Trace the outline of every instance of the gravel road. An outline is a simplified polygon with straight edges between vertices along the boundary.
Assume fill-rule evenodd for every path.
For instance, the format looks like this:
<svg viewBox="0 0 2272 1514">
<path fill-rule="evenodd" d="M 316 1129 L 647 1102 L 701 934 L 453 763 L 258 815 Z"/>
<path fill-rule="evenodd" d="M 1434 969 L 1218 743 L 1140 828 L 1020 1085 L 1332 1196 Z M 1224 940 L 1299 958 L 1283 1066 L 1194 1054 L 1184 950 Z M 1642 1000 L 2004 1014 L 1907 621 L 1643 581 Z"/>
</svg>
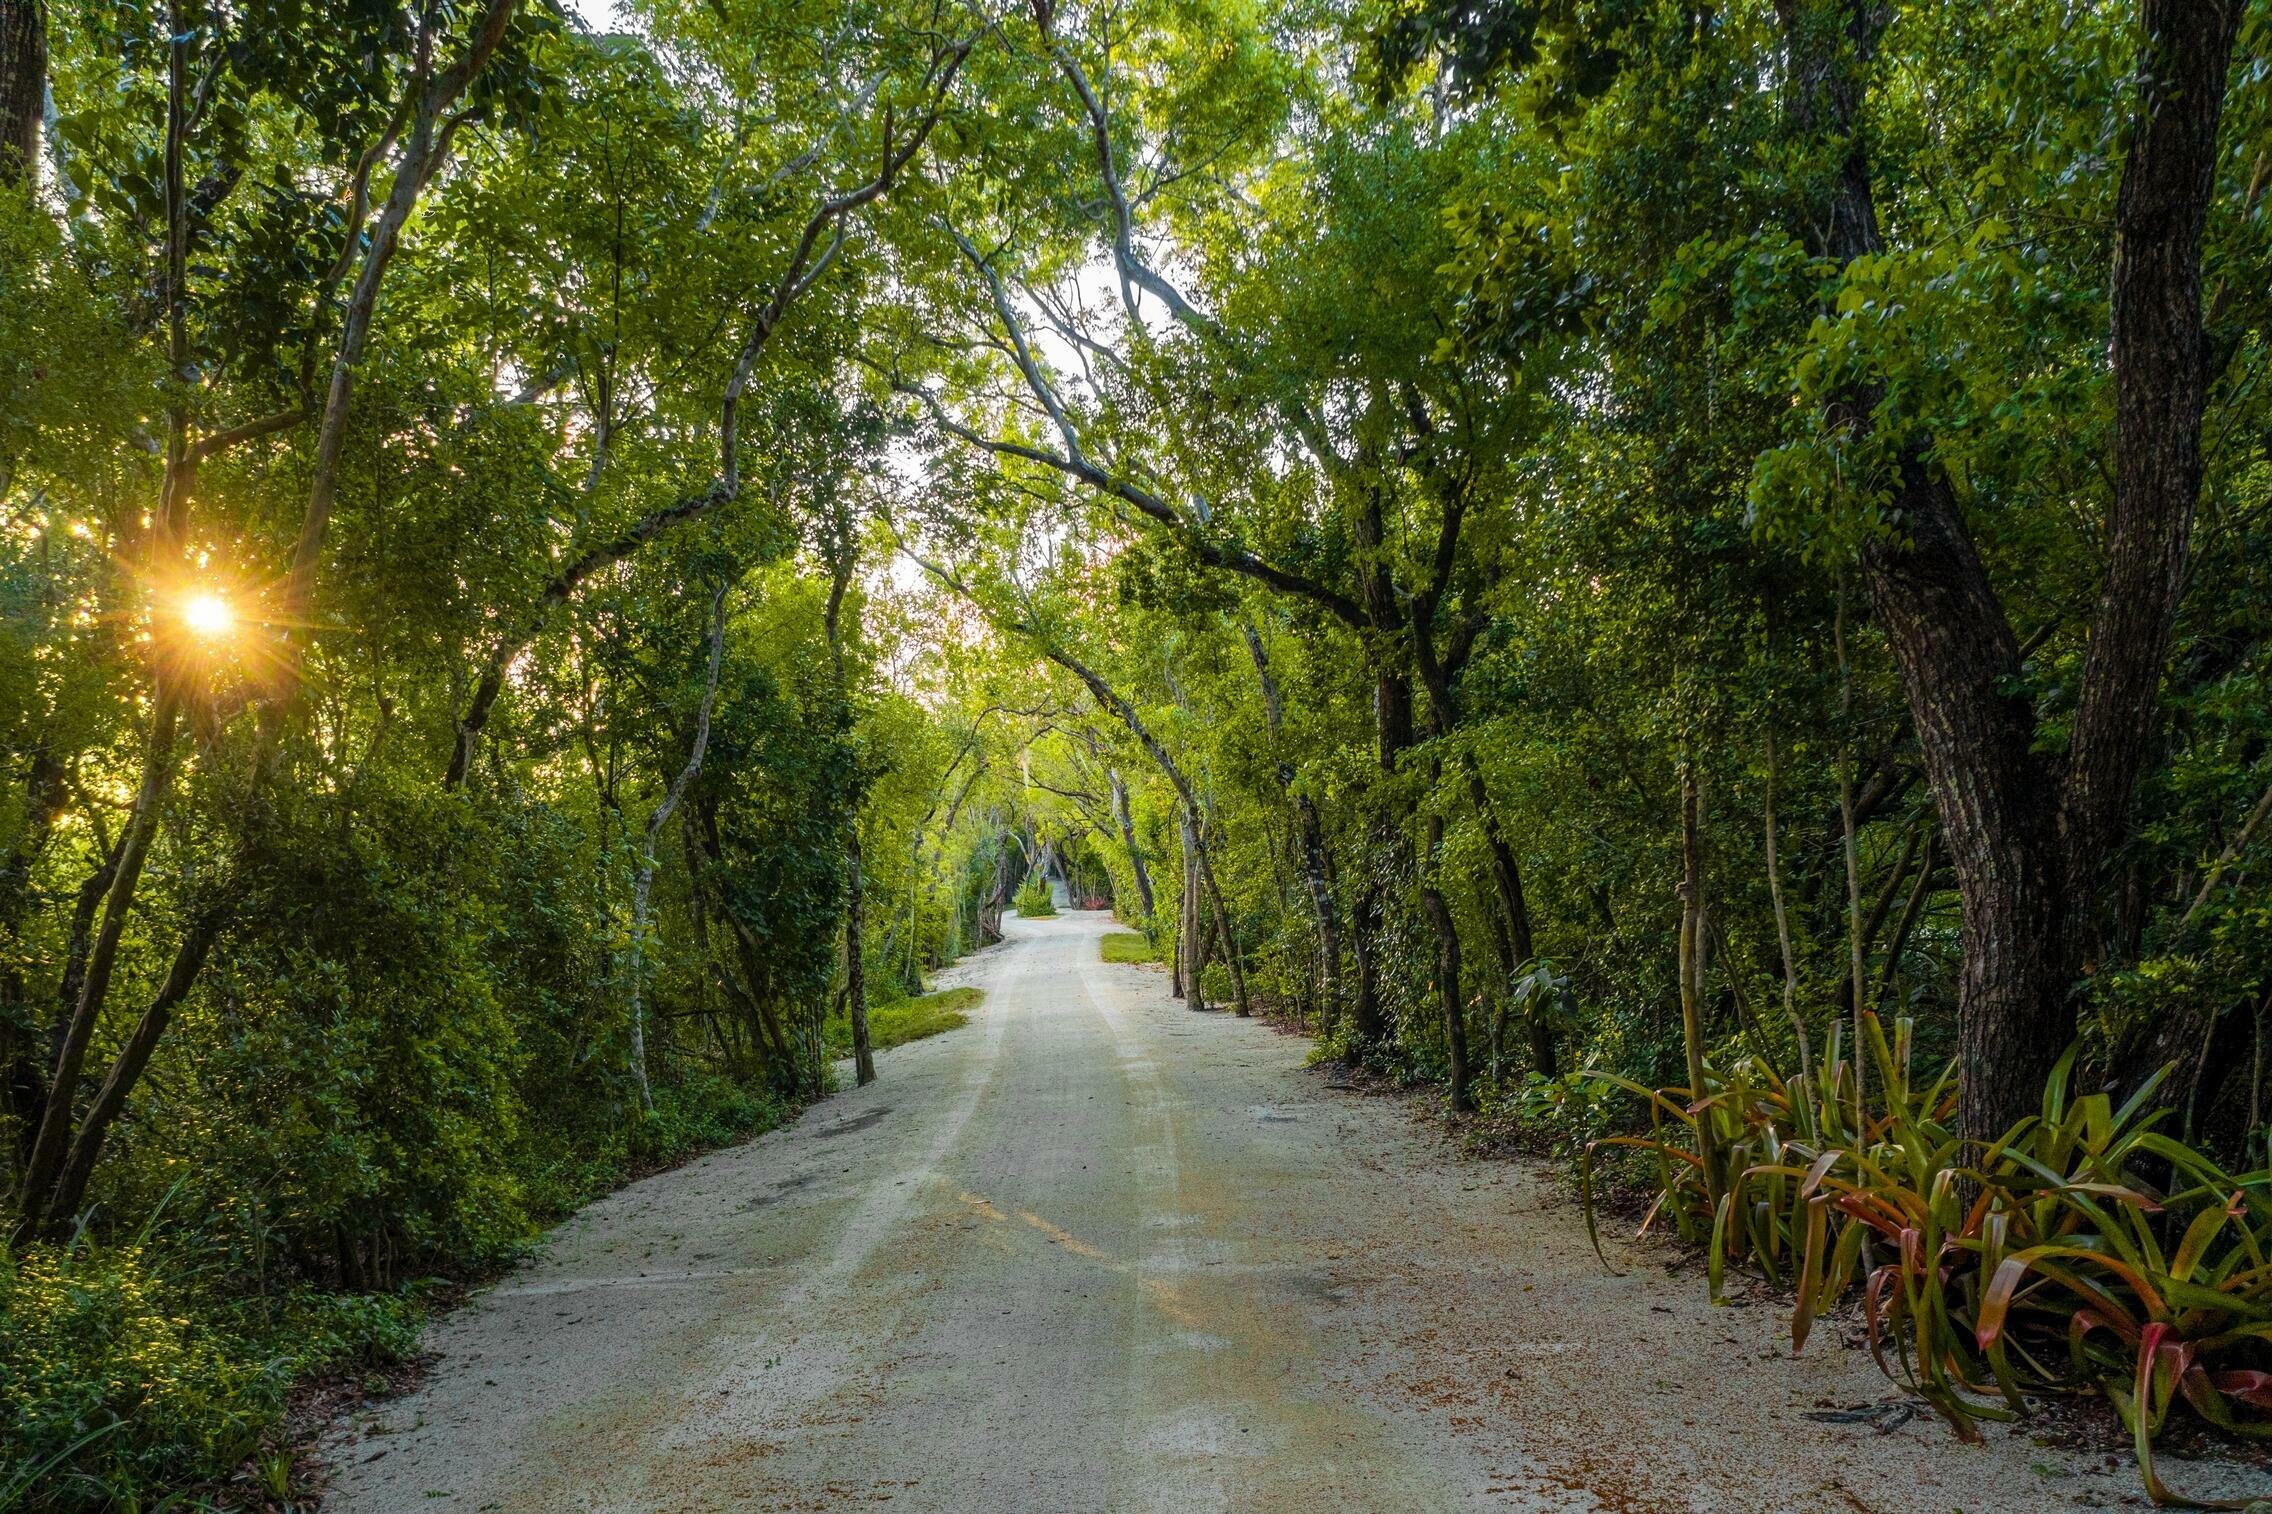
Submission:
<svg viewBox="0 0 2272 1514">
<path fill-rule="evenodd" d="M 1893 1388 L 1828 1326 L 1791 1361 L 1779 1306 L 1709 1308 L 1699 1276 L 1668 1247 L 1615 1245 L 1616 1277 L 1593 1258 L 1575 1210 L 1527 1163 L 1458 1161 L 1395 1103 L 1335 1088 L 1299 1039 L 1224 1014 L 1192 1015 L 1169 998 L 1163 972 L 1099 961 L 1103 914 L 1010 922 L 1011 939 L 947 975 L 986 990 L 972 1025 L 886 1054 L 879 1083 L 820 1104 L 793 1126 L 622 1190 L 563 1225 L 537 1259 L 431 1330 L 436 1367 L 417 1393 L 357 1416 L 328 1442 L 334 1511 L 815 1510 L 871 1506 L 937 1511 L 1432 1510 L 2024 1511 L 2137 1503 L 2135 1473 L 1993 1429 L 1988 1446 L 1963 1447 L 1929 1419 L 1903 1420 Z M 1882 1424 L 1817 1424 L 1807 1413 L 1883 1404 Z M 2232 1488 L 2245 1472 L 2176 1466 L 2181 1486 Z"/>
</svg>

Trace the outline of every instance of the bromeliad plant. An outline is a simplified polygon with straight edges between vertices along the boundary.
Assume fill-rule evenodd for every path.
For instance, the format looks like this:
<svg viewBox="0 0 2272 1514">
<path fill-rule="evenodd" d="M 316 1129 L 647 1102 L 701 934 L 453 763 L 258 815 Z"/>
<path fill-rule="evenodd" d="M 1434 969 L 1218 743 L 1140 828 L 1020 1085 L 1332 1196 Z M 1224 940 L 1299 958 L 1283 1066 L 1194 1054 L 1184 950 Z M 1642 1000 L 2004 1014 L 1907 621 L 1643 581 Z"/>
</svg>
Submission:
<svg viewBox="0 0 2272 1514">
<path fill-rule="evenodd" d="M 1793 1289 L 1792 1349 L 1802 1349 L 1819 1314 L 1860 1286 L 1868 1340 L 1881 1369 L 1930 1402 L 1963 1438 L 1976 1439 L 1978 1421 L 2018 1418 L 2040 1394 L 2102 1391 L 2130 1429 L 2146 1490 L 2157 1505 L 2248 1506 L 2190 1500 L 2168 1488 L 2155 1469 L 2154 1445 L 2179 1403 L 2231 1435 L 2272 1439 L 2272 1171 L 2236 1175 L 2157 1128 L 2168 1112 L 2151 1106 L 2158 1077 L 2117 1107 L 2107 1093 L 2074 1094 L 2072 1050 L 2046 1085 L 2041 1109 L 1981 1151 L 1953 1135 L 1954 1069 L 1919 1087 L 1910 1077 L 1910 1026 L 1898 1021 L 1890 1046 L 1874 1017 L 1865 1017 L 1878 1107 L 1857 1118 L 1853 1071 L 1834 1041 L 1817 1076 L 1785 1082 L 1756 1058 L 1706 1071 L 1706 1089 L 1651 1089 L 1621 1078 L 1590 1074 L 1646 1100 L 1651 1130 L 1590 1143 L 1580 1163 L 1586 1222 L 1600 1251 L 1593 1190 L 1596 1147 L 1629 1147 L 1650 1157 L 1658 1190 L 1641 1230 L 1667 1216 L 1684 1239 L 1707 1245 L 1709 1286 L 1719 1300 L 1731 1264 Z"/>
</svg>

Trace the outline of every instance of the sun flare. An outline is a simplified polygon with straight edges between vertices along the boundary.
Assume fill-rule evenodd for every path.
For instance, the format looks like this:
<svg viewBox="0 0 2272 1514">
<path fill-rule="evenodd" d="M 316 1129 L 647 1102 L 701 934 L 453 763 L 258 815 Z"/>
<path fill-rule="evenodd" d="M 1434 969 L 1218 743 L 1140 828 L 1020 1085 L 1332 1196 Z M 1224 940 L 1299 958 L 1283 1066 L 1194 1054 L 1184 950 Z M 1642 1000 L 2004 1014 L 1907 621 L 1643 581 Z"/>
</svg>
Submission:
<svg viewBox="0 0 2272 1514">
<path fill-rule="evenodd" d="M 234 628 L 236 617 L 234 609 L 224 597 L 210 592 L 198 592 L 187 597 L 182 603 L 180 610 L 182 621 L 190 632 L 202 638 L 213 639 L 225 636 Z"/>
</svg>

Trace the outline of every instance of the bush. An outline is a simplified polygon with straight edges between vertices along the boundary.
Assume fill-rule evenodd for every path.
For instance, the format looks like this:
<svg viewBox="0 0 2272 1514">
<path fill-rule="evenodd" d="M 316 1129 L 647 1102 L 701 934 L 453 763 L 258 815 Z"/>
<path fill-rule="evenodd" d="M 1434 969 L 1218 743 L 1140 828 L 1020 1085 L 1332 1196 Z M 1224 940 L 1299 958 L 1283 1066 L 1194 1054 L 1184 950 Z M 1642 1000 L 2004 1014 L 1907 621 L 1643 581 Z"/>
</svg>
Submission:
<svg viewBox="0 0 2272 1514">
<path fill-rule="evenodd" d="M 501 961 L 499 940 L 519 935 L 519 915 L 491 880 L 509 861 L 502 831 L 462 806 L 388 792 L 375 782 L 361 797 L 357 828 L 347 838 L 312 808 L 265 851 L 247 881 L 258 901 L 217 948 L 196 993 L 182 1007 L 130 1121 L 110 1146 L 98 1195 L 108 1215 L 141 1217 L 179 1186 L 175 1212 L 209 1215 L 227 1204 L 268 1260 L 354 1290 L 381 1289 L 425 1271 L 492 1264 L 510 1255 L 533 1228 L 519 1183 L 527 1144 L 558 1140 L 565 1098 L 548 1103 L 554 1128 L 522 1134 L 518 1085 L 535 1049 L 524 1039 L 535 1017 L 515 1002 L 527 977 Z"/>
<path fill-rule="evenodd" d="M 37 1246 L 15 1255 L 0 1249 L 0 1402 L 8 1406 L 0 1431 L 0 1488 L 42 1497 L 51 1508 L 98 1507 L 146 1485 L 217 1479 L 250 1453 L 273 1412 L 274 1394 L 228 1340 L 197 1321 L 197 1313 L 138 1246 L 98 1250 Z"/>
<path fill-rule="evenodd" d="M 1057 914 L 1047 881 L 1039 873 L 1030 874 L 1014 895 L 1013 903 L 1017 914 L 1025 918 L 1048 917 Z"/>
<path fill-rule="evenodd" d="M 584 1203 L 646 1173 L 669 1167 L 693 1154 L 776 1128 L 789 1112 L 781 1102 L 714 1074 L 690 1073 L 654 1089 L 655 1107 L 651 1114 L 608 1124 L 593 1144 L 573 1143 L 536 1167 L 524 1183 L 530 1210 L 546 1222 L 562 1218 Z"/>
<path fill-rule="evenodd" d="M 313 1374 L 382 1367 L 414 1354 L 424 1310 L 410 1295 L 350 1295 L 299 1289 L 267 1301 L 222 1296 L 203 1283 L 210 1261 L 195 1251 L 77 1244 L 0 1253 L 0 1404 L 0 1507 L 67 1509 L 137 1506 L 144 1494 L 219 1483 L 274 1436 L 292 1383 Z"/>
</svg>

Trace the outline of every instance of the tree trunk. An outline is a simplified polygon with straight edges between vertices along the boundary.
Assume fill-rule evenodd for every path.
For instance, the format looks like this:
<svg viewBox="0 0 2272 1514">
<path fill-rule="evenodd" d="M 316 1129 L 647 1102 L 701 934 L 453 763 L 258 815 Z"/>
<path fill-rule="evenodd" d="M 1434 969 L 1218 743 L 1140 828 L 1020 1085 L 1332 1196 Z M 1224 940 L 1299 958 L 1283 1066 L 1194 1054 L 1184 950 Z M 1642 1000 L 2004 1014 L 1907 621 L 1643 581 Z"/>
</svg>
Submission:
<svg viewBox="0 0 2272 1514">
<path fill-rule="evenodd" d="M 192 987 L 223 924 L 223 908 L 217 901 L 186 929 L 165 980 L 117 1055 L 82 1119 L 45 1210 L 44 1225 L 56 1228 L 78 1213 L 109 1130 L 144 1071 L 177 1006 Z"/>
<path fill-rule="evenodd" d="M 89 1042 L 106 1003 L 124 923 L 133 905 L 150 843 L 171 796 L 183 696 L 161 655 L 150 659 L 153 714 L 139 782 L 79 991 L 65 1024 L 20 1193 L 19 1242 L 62 1215 L 60 1183 L 67 1156 L 81 1143 L 72 1130 L 76 1097 Z M 184 295 L 187 230 L 184 172 L 189 38 L 181 25 L 178 4 L 169 9 L 168 90 L 163 163 L 165 222 L 164 283 L 168 359 L 177 369 L 188 365 L 189 353 Z M 159 506 L 147 530 L 147 569 L 153 581 L 163 581 L 179 562 L 190 492 L 191 463 L 186 402 L 177 398 L 166 407 L 165 459 Z M 0 145 L 0 157 L 13 151 Z"/>
<path fill-rule="evenodd" d="M 647 1060 L 643 995 L 644 951 L 658 835 L 678 808 L 689 785 L 699 773 L 706 753 L 722 666 L 726 598 L 732 582 L 723 576 L 713 593 L 709 616 L 706 678 L 688 758 L 645 824 L 633 894 L 633 915 L 630 948 L 629 999 L 630 1067 L 642 1111 L 650 1114 L 654 1107 Z"/>
<path fill-rule="evenodd" d="M 1422 869 L 1422 902 L 1437 937 L 1437 981 L 1447 1040 L 1448 1072 L 1447 1105 L 1454 1114 L 1472 1110 L 1460 944 L 1455 921 L 1441 888 L 1441 856 L 1444 827 L 1442 814 L 1432 808 L 1426 822 L 1426 838 Z"/>
<path fill-rule="evenodd" d="M 1231 981 L 1236 1015 L 1249 1018 L 1252 1010 L 1242 963 L 1231 927 L 1231 918 L 1202 835 L 1198 856 L 1201 877 L 1213 907 L 1216 931 Z"/>
<path fill-rule="evenodd" d="M 133 903 L 151 833 L 170 794 L 182 696 L 162 675 L 154 678 L 152 736 L 122 852 L 78 1000 L 70 1018 L 22 1189 L 19 1237 L 60 1221 L 76 1209 L 110 1126 L 142 1073 L 174 1009 L 201 970 L 221 916 L 217 906 L 184 934 L 162 987 L 121 1048 L 75 1136 L 70 1129 L 73 1100 L 88 1042 L 109 990 L 120 930 Z M 403 222 L 446 153 L 455 125 L 437 123 L 493 52 L 519 0 L 490 0 L 464 58 L 423 85 L 408 149 L 384 212 L 372 233 L 340 337 L 307 508 L 286 581 L 281 619 L 288 625 L 303 619 L 331 503 L 333 476 L 349 407 L 352 369 L 359 362 L 383 277 Z M 175 5 L 169 12 L 169 88 L 165 139 L 166 299 L 169 357 L 176 369 L 188 364 L 184 263 L 190 230 L 183 176 L 188 122 L 188 51 L 195 37 Z M 151 537 L 153 567 L 166 568 L 179 559 L 185 538 L 192 479 L 203 450 L 189 447 L 187 411 L 179 401 L 169 405 L 165 474 Z M 298 667 L 293 643 L 285 642 L 275 662 L 280 685 Z M 256 781 L 265 779 L 265 761 L 256 764 Z"/>
<path fill-rule="evenodd" d="M 2218 127 L 2242 5 L 2239 0 L 2145 0 L 2141 7 L 2146 38 L 2139 69 L 2139 119 L 2117 197 L 2110 354 L 2116 382 L 2115 493 L 2106 526 L 2108 568 L 2093 618 L 2061 815 L 2069 841 L 2068 892 L 2073 899 L 2094 897 L 2104 861 L 2128 831 L 2130 796 L 2156 735 L 2160 687 L 2184 579 L 2190 531 L 2202 480 L 2200 431 L 2211 374 L 2200 287 L 2202 234 L 2215 185 Z M 2133 1084 L 2174 1059 L 2182 1070 L 2184 1044 L 2207 1034 L 2194 1015 L 2177 1014 L 2144 1041 L 2142 1064 L 2125 1069 Z"/>
<path fill-rule="evenodd" d="M 1841 580 L 1833 632 L 1840 680 L 1840 746 L 1837 760 L 1840 804 L 1842 852 L 1846 887 L 1848 963 L 1847 994 L 1851 1024 L 1850 1064 L 1854 1075 L 1853 1129 L 1858 1135 L 1867 1129 L 1870 1050 L 1865 1036 L 1865 1017 L 1868 1012 L 1861 900 L 1850 733 L 1852 710 L 1852 683 L 1844 633 L 1845 591 Z"/>
<path fill-rule="evenodd" d="M 2108 571 L 2096 609 L 2065 771 L 2035 756 L 2036 714 L 2018 689 L 2019 646 L 1943 476 L 1927 460 L 1929 437 L 1913 437 L 1902 454 L 1891 505 L 1906 540 L 1875 542 L 1861 554 L 1865 582 L 1905 689 L 1962 898 L 1964 959 L 1959 998 L 1960 1129 L 1989 1140 L 2037 1107 L 2046 1075 L 2075 1033 L 2073 996 L 2103 860 L 2127 829 L 2129 798 L 2148 748 L 2200 477 L 2199 429 L 2208 378 L 2200 303 L 2200 241 L 2214 181 L 2217 130 L 2240 9 L 2239 0 L 2144 0 L 2138 114 L 2117 200 L 2112 332 L 2116 419 L 2115 499 L 2105 527 Z M 1871 0 L 1778 0 L 1791 57 L 1785 105 L 1794 134 L 1822 146 L 1837 164 L 1804 231 L 1813 249 L 1842 263 L 1882 250 L 1860 112 L 1888 8 Z M 1864 384 L 1832 401 L 1829 421 L 1851 434 L 1867 435 L 1882 394 Z"/>
<path fill-rule="evenodd" d="M 280 623 L 289 626 L 306 623 L 312 613 L 315 583 L 335 497 L 355 382 L 376 313 L 382 286 L 404 229 L 427 185 L 446 163 L 454 136 L 465 115 L 452 113 L 459 98 L 485 68 L 519 5 L 519 0 L 488 0 L 461 59 L 418 85 L 400 162 L 387 198 L 365 241 L 361 264 L 346 307 L 319 425 L 306 506 L 280 597 Z M 286 690 L 298 671 L 297 637 L 281 644 L 276 674 Z M 348 228 L 349 246 L 354 247 L 359 226 Z"/>
<path fill-rule="evenodd" d="M 1783 979 L 1782 1007 L 1795 1035 L 1802 1082 L 1812 1088 L 1814 1077 L 1811 1040 L 1805 1018 L 1797 1006 L 1798 974 L 1779 865 L 1779 835 L 1776 797 L 1779 774 L 1778 753 L 1772 727 L 1765 738 L 1766 780 L 1764 810 L 1766 861 L 1771 904 L 1776 927 Z M 1799 1101 L 1809 1138 L 1815 1134 L 1813 1111 L 1816 1103 L 1811 1093 Z"/>
<path fill-rule="evenodd" d="M 0 0 L 0 187 L 24 184 L 36 189 L 39 178 L 38 149 L 46 95 L 47 54 L 44 0 Z"/>
<path fill-rule="evenodd" d="M 1352 1008 L 1352 1060 L 1382 1037 L 1385 1027 L 1380 1001 L 1380 934 L 1387 920 L 1384 874 L 1394 868 L 1397 849 L 1396 823 L 1391 817 L 1377 812 L 1371 822 L 1365 882 L 1352 923 L 1352 944 L 1358 980 Z M 1375 675 L 1376 758 L 1384 779 L 1393 774 L 1399 754 L 1413 743 L 1412 704 L 1408 679 L 1385 667 Z"/>
<path fill-rule="evenodd" d="M 1305 793 L 1295 797 L 1297 837 L 1305 885 L 1318 938 L 1320 1010 L 1322 1027 L 1329 1032 L 1338 1020 L 1341 1005 L 1340 932 L 1330 884 L 1322 821 L 1316 805 Z"/>
<path fill-rule="evenodd" d="M 847 881 L 846 906 L 846 959 L 848 1012 L 853 1040 L 857 1085 L 864 1087 L 877 1079 L 869 1025 L 864 960 L 864 886 L 861 848 L 856 820 L 850 827 L 846 847 Z"/>
<path fill-rule="evenodd" d="M 1392 868 L 1397 852 L 1398 820 L 1377 809 L 1371 825 L 1366 879 L 1352 923 L 1352 942 L 1358 980 L 1353 1008 L 1352 1060 L 1382 1038 L 1385 1028 L 1380 1002 L 1380 936 L 1386 917 L 1384 873 Z M 1404 630 L 1404 614 L 1386 563 L 1386 536 L 1380 488 L 1366 485 L 1351 522 L 1359 551 L 1359 598 L 1375 636 L 1392 638 Z M 1400 755 L 1414 740 L 1413 706 L 1409 678 L 1381 652 L 1376 652 L 1374 703 L 1377 763 L 1385 779 L 1394 773 Z M 1368 400 L 1368 412 L 1381 412 L 1388 400 L 1377 390 Z M 1367 447 L 1366 463 L 1378 464 Z"/>
<path fill-rule="evenodd" d="M 1534 931 L 1518 864 L 1500 826 L 1488 792 L 1471 758 L 1462 758 L 1467 768 L 1469 795 L 1482 823 L 1492 863 L 1493 882 L 1504 923 L 1507 984 L 1501 985 L 1502 1004 L 1515 976 L 1537 958 Z M 1534 1069 L 1548 1080 L 1558 1076 L 1558 1055 L 1543 997 L 1535 998 L 1525 1016 Z"/>
<path fill-rule="evenodd" d="M 180 707 L 169 679 L 161 677 L 144 755 L 141 778 L 104 901 L 103 911 L 49 1079 L 41 1120 L 33 1141 L 19 1195 L 20 1214 L 16 1237 L 20 1243 L 37 1231 L 50 1213 L 55 1184 L 71 1142 L 75 1098 L 95 1025 L 105 1004 L 126 919 L 161 810 L 170 791 Z"/>
<path fill-rule="evenodd" d="M 2107 568 L 2091 627 L 2063 798 L 2063 820 L 2073 851 L 2069 890 L 2078 901 L 2095 894 L 2102 860 L 2126 832 L 2130 797 L 2160 723 L 2153 718 L 2183 583 L 2190 532 L 2202 481 L 2200 434 L 2210 373 L 2201 299 L 2201 246 L 2208 206 L 2214 193 L 2219 123 L 2243 0 L 2144 0 L 2136 124 L 2118 193 L 2112 284 L 2110 357 L 2115 383 L 2114 497 L 2105 527 Z"/>
<path fill-rule="evenodd" d="M 1153 887 L 1148 868 L 1134 830 L 1128 792 L 1124 781 L 1114 768 L 1108 771 L 1114 814 L 1131 867 L 1140 897 L 1144 926 L 1150 930 L 1156 919 L 1156 907 Z"/>
<path fill-rule="evenodd" d="M 1929 834 L 1925 837 L 1921 862 L 1887 950 L 1876 988 L 1870 1000 L 1873 1010 L 1886 1003 L 1893 991 L 1904 952 L 1925 900 L 1931 891 L 1932 876 L 1937 863 L 1934 839 Z"/>
<path fill-rule="evenodd" d="M 1206 1008 L 1202 980 L 1206 952 L 1199 854 L 1200 843 L 1196 821 L 1187 806 L 1181 813 L 1179 823 L 1183 854 L 1183 877 L 1178 938 L 1178 955 L 1182 993 L 1190 1010 L 1201 1011 Z"/>
<path fill-rule="evenodd" d="M 1865 577 L 1905 686 L 1961 895 L 1963 959 L 1959 987 L 1960 1125 L 1968 1136 L 1989 1140 L 2038 1106 L 2048 1073 L 2075 1032 L 2070 990 L 2080 968 L 2079 935 L 2072 925 L 2058 840 L 2053 780 L 2033 750 L 2034 712 L 2014 690 L 2019 669 L 2016 642 L 1944 489 L 1923 479 L 1921 459 L 1909 498 L 1910 548 L 1876 547 L 1864 554 Z"/>
<path fill-rule="evenodd" d="M 1679 893 L 1682 909 L 1679 939 L 1679 994 L 1691 1102 L 1700 1102 L 1709 1096 L 1702 1011 L 1705 922 L 1701 819 L 1701 783 L 1692 760 L 1684 759 L 1680 765 L 1681 823 L 1683 874 Z M 1710 1211 L 1716 1215 L 1720 1204 L 1720 1174 L 1717 1166 L 1713 1124 L 1709 1114 L 1699 1113 L 1695 1127 Z"/>
</svg>

